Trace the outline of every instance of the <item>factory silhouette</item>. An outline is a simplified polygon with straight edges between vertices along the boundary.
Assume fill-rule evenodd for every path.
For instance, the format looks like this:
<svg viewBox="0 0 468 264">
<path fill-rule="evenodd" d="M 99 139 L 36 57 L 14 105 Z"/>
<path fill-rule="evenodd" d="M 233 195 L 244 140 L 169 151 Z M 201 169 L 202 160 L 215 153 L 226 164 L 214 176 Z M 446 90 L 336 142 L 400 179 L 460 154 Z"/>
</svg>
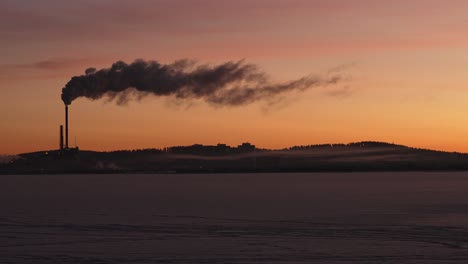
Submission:
<svg viewBox="0 0 468 264">
<path fill-rule="evenodd" d="M 224 155 L 244 153 L 254 152 L 256 149 L 255 145 L 246 142 L 236 147 L 232 147 L 225 144 L 218 144 L 214 146 L 198 144 L 195 144 L 191 146 L 178 146 L 168 147 L 158 151 L 169 153 L 180 154 L 203 155 Z M 59 149 L 55 153 L 56 158 L 61 159 L 77 159 L 79 156 L 79 146 L 70 147 L 69 142 L 69 128 L 68 105 L 65 105 L 65 134 L 64 131 L 64 126 L 62 125 L 59 126 Z M 54 151 L 50 151 L 50 154 L 54 153 Z"/>
<path fill-rule="evenodd" d="M 68 105 L 65 105 L 65 142 L 64 140 L 63 125 L 60 125 L 59 129 L 60 127 L 59 149 L 57 153 L 57 157 L 59 158 L 66 159 L 76 159 L 79 153 L 79 149 L 76 145 L 73 149 L 69 145 L 69 128 L 68 109 Z"/>
</svg>

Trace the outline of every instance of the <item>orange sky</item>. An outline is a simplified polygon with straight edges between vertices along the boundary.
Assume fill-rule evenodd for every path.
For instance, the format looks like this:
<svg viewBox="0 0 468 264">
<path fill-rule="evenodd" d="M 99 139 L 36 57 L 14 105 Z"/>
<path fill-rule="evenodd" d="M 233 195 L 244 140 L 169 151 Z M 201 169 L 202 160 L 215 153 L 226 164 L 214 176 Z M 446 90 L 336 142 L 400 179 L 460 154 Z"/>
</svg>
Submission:
<svg viewBox="0 0 468 264">
<path fill-rule="evenodd" d="M 75 138 L 80 149 L 106 150 L 162 147 L 178 145 L 227 143 L 232 146 L 248 141 L 264 148 L 279 148 L 304 144 L 339 143 L 367 140 L 391 142 L 417 147 L 453 151 L 468 152 L 468 125 L 464 123 L 468 105 L 468 37 L 466 33 L 468 2 L 460 0 L 383 1 L 363 0 L 271 0 L 229 1 L 215 0 L 183 1 L 115 0 L 51 1 L 4 0 L 0 4 L 0 119 L 0 155 L 58 148 L 58 126 L 63 123 L 63 104 L 60 98 L 61 90 L 72 76 L 83 74 L 87 67 L 104 68 L 119 60 L 132 61 L 138 58 L 169 63 L 182 58 L 196 59 L 203 63 L 213 64 L 242 59 L 259 65 L 275 81 L 286 81 L 310 74 L 326 75 L 329 71 L 338 68 L 348 78 L 336 86 L 315 88 L 302 93 L 290 93 L 281 104 L 270 106 L 262 102 L 240 107 L 213 107 L 201 100 L 183 101 L 151 96 L 122 106 L 104 100 L 92 101 L 82 98 L 75 100 L 70 107 L 70 141 L 74 146 Z"/>
</svg>

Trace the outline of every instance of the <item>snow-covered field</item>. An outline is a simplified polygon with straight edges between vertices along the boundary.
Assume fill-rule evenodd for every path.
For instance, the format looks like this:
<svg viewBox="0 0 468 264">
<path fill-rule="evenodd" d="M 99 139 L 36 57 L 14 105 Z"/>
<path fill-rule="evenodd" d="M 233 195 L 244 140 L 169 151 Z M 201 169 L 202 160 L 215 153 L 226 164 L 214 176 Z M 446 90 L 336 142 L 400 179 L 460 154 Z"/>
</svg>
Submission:
<svg viewBox="0 0 468 264">
<path fill-rule="evenodd" d="M 177 174 L 154 175 L 143 174 L 129 175 L 28 175 L 0 176 L 0 263 L 407 263 L 468 263 L 468 172 L 409 173 L 315 173 L 293 174 Z"/>
</svg>

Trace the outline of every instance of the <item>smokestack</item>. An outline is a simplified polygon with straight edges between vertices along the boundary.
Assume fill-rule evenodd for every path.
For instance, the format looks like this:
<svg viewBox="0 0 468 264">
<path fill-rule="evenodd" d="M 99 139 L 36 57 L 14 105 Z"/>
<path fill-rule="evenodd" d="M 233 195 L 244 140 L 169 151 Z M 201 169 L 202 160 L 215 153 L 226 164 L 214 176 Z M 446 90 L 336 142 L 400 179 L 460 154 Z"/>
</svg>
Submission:
<svg viewBox="0 0 468 264">
<path fill-rule="evenodd" d="M 68 140 L 68 105 L 66 105 L 65 108 L 65 148 L 69 149 Z"/>
<path fill-rule="evenodd" d="M 60 150 L 62 151 L 64 147 L 64 143 L 63 132 L 63 125 L 60 125 Z"/>
</svg>

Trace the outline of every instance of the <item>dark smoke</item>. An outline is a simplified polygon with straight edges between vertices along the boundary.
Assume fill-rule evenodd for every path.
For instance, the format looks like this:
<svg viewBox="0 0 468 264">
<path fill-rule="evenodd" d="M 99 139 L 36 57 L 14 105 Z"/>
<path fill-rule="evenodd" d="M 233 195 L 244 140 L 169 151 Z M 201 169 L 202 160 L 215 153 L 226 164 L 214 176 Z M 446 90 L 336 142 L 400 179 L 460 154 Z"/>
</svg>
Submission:
<svg viewBox="0 0 468 264">
<path fill-rule="evenodd" d="M 202 99 L 211 104 L 216 105 L 238 106 L 261 100 L 268 100 L 285 93 L 292 91 L 303 91 L 313 87 L 335 84 L 341 80 L 340 75 L 330 76 L 324 78 L 316 76 L 308 76 L 295 80 L 283 83 L 271 83 L 268 79 L 267 74 L 260 70 L 258 66 L 241 61 L 224 63 L 216 66 L 200 65 L 188 60 L 177 61 L 171 64 L 161 64 L 156 61 L 137 60 L 130 64 L 120 61 L 113 64 L 111 68 L 98 70 L 90 68 L 85 71 L 85 75 L 73 77 L 62 90 L 62 100 L 67 105 L 79 97 L 84 97 L 96 100 L 103 97 L 118 98 L 118 103 L 124 103 L 129 100 L 128 93 L 136 91 L 141 97 L 150 94 L 158 96 L 172 96 L 179 99 Z"/>
</svg>

